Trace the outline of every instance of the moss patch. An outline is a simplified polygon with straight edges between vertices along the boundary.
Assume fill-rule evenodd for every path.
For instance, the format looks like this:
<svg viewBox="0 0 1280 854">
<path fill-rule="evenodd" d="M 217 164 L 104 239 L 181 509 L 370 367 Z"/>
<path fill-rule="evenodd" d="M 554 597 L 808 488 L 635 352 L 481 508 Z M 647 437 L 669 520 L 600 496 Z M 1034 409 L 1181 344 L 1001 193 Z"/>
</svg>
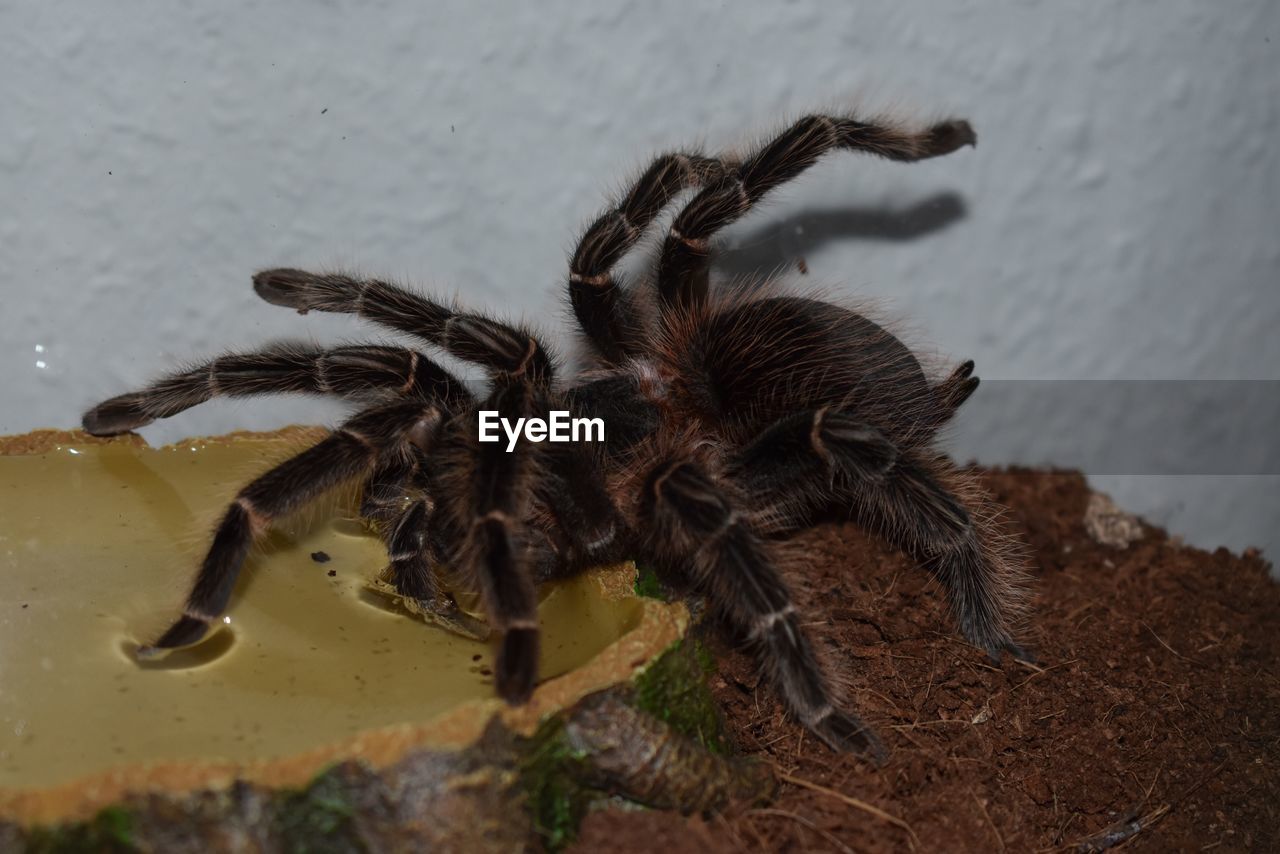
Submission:
<svg viewBox="0 0 1280 854">
<path fill-rule="evenodd" d="M 721 755 L 728 753 L 720 713 L 706 683 L 707 675 L 714 671 L 714 660 L 708 650 L 695 640 L 681 640 L 669 647 L 636 679 L 634 689 L 628 696 L 632 706 L 659 719 L 712 752 Z M 576 838 L 578 827 L 593 802 L 603 797 L 603 793 L 582 783 L 584 764 L 591 760 L 570 746 L 562 719 L 557 718 L 544 724 L 529 741 L 521 767 L 521 777 L 535 829 L 549 850 L 559 850 Z"/>
<path fill-rule="evenodd" d="M 277 807 L 275 824 L 287 850 L 299 854 L 306 852 L 344 852 L 365 850 L 351 827 L 355 809 L 350 802 L 344 785 L 335 768 L 319 775 L 305 790 L 284 794 Z"/>
<path fill-rule="evenodd" d="M 637 564 L 637 575 L 634 584 L 634 592 L 638 597 L 667 601 L 663 586 L 656 573 L 650 568 Z"/>
<path fill-rule="evenodd" d="M 545 723 L 531 739 L 521 765 L 521 780 L 525 791 L 535 830 L 551 851 L 559 850 L 576 837 L 577 829 L 590 804 L 600 794 L 581 784 L 577 769 L 584 758 L 569 744 L 562 719 L 556 718 Z"/>
<path fill-rule="evenodd" d="M 707 684 L 707 678 L 715 669 L 714 657 L 697 639 L 687 638 L 673 644 L 636 678 L 633 705 L 666 723 L 678 732 L 693 739 L 715 754 L 724 755 L 729 752 L 725 739 L 721 714 Z"/>
<path fill-rule="evenodd" d="M 140 850 L 133 838 L 133 819 L 128 811 L 119 807 L 109 807 L 102 810 L 90 821 L 46 828 L 42 827 L 31 830 L 25 842 L 25 851 L 41 854 L 61 854 L 65 852 L 135 852 Z"/>
</svg>

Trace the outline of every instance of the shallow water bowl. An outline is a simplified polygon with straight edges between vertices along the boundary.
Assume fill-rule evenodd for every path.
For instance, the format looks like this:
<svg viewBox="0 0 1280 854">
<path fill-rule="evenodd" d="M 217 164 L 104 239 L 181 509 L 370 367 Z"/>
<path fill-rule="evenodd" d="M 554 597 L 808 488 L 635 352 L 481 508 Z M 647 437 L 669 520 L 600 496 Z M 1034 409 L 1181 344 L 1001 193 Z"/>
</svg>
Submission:
<svg viewBox="0 0 1280 854">
<path fill-rule="evenodd" d="M 383 789 L 412 771 L 422 795 L 453 778 L 463 765 L 503 766 L 519 777 L 524 754 L 512 747 L 584 697 L 631 680 L 681 637 L 689 621 L 684 606 L 635 596 L 631 565 L 598 570 L 542 590 L 539 614 L 544 634 L 539 685 L 529 705 L 512 709 L 493 697 L 489 645 L 427 626 L 369 590 L 385 559 L 384 549 L 339 500 L 279 526 L 249 561 L 218 635 L 156 663 L 139 663 L 132 654 L 138 642 L 153 638 L 177 612 L 216 518 L 242 482 L 315 439 L 315 431 L 291 430 L 269 435 L 243 435 L 150 448 L 134 436 L 104 443 L 79 433 L 44 432 L 0 441 L 0 848 L 84 842 L 133 845 L 138 835 L 172 844 L 155 817 L 157 804 L 181 813 L 193 838 L 236 832 L 274 847 L 291 834 L 289 803 L 315 819 L 307 793 L 337 767 L 343 780 L 363 774 Z M 328 822 L 359 815 L 357 808 L 342 801 Z M 505 796 L 522 809 L 529 792 L 512 790 Z M 386 816 L 389 826 L 414 819 L 407 813 Z M 471 821 L 477 833 L 497 832 L 482 821 Z"/>
</svg>

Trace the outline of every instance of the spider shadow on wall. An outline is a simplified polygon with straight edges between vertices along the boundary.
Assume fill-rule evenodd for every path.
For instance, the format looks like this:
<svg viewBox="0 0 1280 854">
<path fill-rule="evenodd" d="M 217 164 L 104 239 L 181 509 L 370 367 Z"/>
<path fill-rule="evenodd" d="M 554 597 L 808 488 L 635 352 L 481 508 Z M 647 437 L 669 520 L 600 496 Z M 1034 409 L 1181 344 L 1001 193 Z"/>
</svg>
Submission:
<svg viewBox="0 0 1280 854">
<path fill-rule="evenodd" d="M 851 240 L 869 240 L 904 242 L 927 236 L 956 224 L 967 216 L 968 210 L 964 198 L 954 191 L 943 191 L 904 206 L 851 206 L 808 209 L 764 223 L 729 237 L 713 263 L 714 275 L 721 280 L 749 287 L 760 282 L 761 273 L 788 272 L 795 269 L 800 262 L 815 255 L 828 244 Z"/>
</svg>

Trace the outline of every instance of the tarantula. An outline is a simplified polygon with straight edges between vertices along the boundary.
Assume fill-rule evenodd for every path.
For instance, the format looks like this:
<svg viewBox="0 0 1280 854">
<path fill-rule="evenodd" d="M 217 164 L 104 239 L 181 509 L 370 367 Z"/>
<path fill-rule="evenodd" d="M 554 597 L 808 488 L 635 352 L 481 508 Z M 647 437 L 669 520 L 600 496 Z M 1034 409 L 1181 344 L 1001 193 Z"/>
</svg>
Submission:
<svg viewBox="0 0 1280 854">
<path fill-rule="evenodd" d="M 686 150 L 663 154 L 585 231 L 569 261 L 568 296 L 588 351 L 586 367 L 567 381 L 560 378 L 556 359 L 531 329 L 446 305 L 379 280 L 278 268 L 257 273 L 252 284 L 262 300 L 299 311 L 349 312 L 486 368 L 489 387 L 480 397 L 418 350 L 372 345 L 329 349 L 292 345 L 220 357 L 102 403 L 85 413 L 84 428 L 97 436 L 126 432 L 217 397 L 299 392 L 345 397 L 364 407 L 326 438 L 244 486 L 219 523 L 179 619 L 140 656 L 194 644 L 219 621 L 252 542 L 275 521 L 345 481 L 363 482 L 362 515 L 379 527 L 390 557 L 382 581 L 423 617 L 458 630 L 474 631 L 436 573 L 447 565 L 480 597 L 496 638 L 496 693 L 515 705 L 528 699 L 538 676 L 537 583 L 621 558 L 635 558 L 691 582 L 731 626 L 754 644 L 792 714 L 832 748 L 883 757 L 883 745 L 856 715 L 840 706 L 783 579 L 781 541 L 834 512 L 870 528 L 915 557 L 941 582 L 965 638 L 997 659 L 1005 652 L 1023 656 L 1009 629 L 1018 599 L 1017 568 L 985 503 L 934 447 L 935 434 L 979 385 L 969 361 L 935 382 L 901 340 L 859 313 L 811 297 L 709 287 L 710 240 L 769 193 L 835 149 L 850 149 L 910 163 L 976 143 L 969 123 L 953 119 L 914 129 L 892 122 L 813 114 L 742 157 L 712 157 Z M 479 442 L 479 412 L 497 412 L 505 419 L 544 417 L 557 410 L 604 419 L 603 443 Z M 628 285 L 616 268 L 664 210 L 686 191 L 690 194 L 667 228 L 652 276 Z"/>
</svg>

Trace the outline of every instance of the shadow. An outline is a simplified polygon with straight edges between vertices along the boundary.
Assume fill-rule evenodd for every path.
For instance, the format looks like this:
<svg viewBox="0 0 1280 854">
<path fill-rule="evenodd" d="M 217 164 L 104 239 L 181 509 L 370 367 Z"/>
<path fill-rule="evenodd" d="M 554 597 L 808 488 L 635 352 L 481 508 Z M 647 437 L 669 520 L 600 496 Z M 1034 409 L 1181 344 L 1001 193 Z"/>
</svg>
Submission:
<svg viewBox="0 0 1280 854">
<path fill-rule="evenodd" d="M 140 669 L 151 671 L 178 670 L 187 670 L 212 664 L 229 652 L 237 640 L 233 631 L 222 626 L 215 625 L 211 630 L 211 634 L 190 646 L 173 649 L 155 658 L 139 658 L 137 654 L 138 644 L 132 641 L 126 641 L 121 644 L 120 650 L 125 657 Z"/>
<path fill-rule="evenodd" d="M 731 279 L 756 277 L 795 268 L 799 262 L 829 243 L 860 239 L 898 242 L 916 239 L 953 225 L 967 216 L 967 208 L 960 194 L 948 191 L 937 194 L 903 208 L 853 207 L 805 211 L 764 225 L 726 242 L 713 262 L 713 271 L 720 276 Z"/>
</svg>

